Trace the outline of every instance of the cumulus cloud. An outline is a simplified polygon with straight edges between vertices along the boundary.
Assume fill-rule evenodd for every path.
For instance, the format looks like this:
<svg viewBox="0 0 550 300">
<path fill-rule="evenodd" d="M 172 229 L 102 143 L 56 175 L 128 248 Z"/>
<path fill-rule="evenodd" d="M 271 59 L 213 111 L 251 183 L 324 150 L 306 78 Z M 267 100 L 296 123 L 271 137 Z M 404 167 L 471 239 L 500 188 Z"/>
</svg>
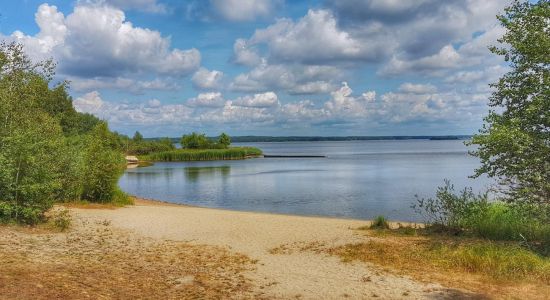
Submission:
<svg viewBox="0 0 550 300">
<path fill-rule="evenodd" d="M 221 87 L 221 81 L 223 77 L 223 72 L 215 70 L 209 71 L 208 69 L 201 67 L 193 76 L 191 80 L 195 88 L 200 89 L 213 89 Z"/>
<path fill-rule="evenodd" d="M 379 95 L 374 91 L 366 91 L 356 94 L 345 81 L 340 87 L 333 90 L 328 98 L 319 102 L 308 99 L 302 99 L 295 101 L 282 101 L 275 92 L 260 93 L 228 99 L 220 93 L 201 93 L 186 101 L 175 104 L 165 104 L 155 99 L 136 104 L 120 103 L 103 100 L 98 92 L 94 91 L 77 98 L 74 102 L 78 111 L 89 112 L 116 124 L 147 126 L 162 126 L 184 124 L 191 127 L 208 125 L 213 126 L 245 126 L 249 128 L 257 128 L 263 126 L 298 127 L 302 128 L 322 124 L 343 124 L 358 125 L 367 123 L 385 127 L 389 124 L 406 124 L 410 122 L 432 122 L 436 121 L 455 122 L 474 122 L 480 120 L 486 106 L 486 93 L 463 94 L 453 90 L 439 91 L 428 85 L 405 84 L 396 90 Z"/>
<path fill-rule="evenodd" d="M 433 55 L 413 60 L 407 60 L 401 59 L 395 56 L 378 72 L 382 75 L 396 75 L 413 72 L 422 73 L 429 73 L 434 74 L 443 69 L 457 68 L 459 66 L 460 56 L 451 44 L 444 47 L 437 53 Z"/>
<path fill-rule="evenodd" d="M 221 93 L 217 92 L 213 92 L 211 93 L 202 93 L 193 98 L 192 98 L 187 101 L 187 105 L 189 106 L 196 107 L 223 107 L 225 103 L 225 101 Z"/>
<path fill-rule="evenodd" d="M 270 64 L 283 64 L 337 65 L 343 68 L 352 66 L 359 67 L 369 63 L 380 65 L 379 74 L 387 76 L 396 76 L 403 73 L 419 73 L 431 76 L 444 76 L 446 71 L 469 65 L 481 64 L 488 55 L 487 45 L 493 44 L 502 33 L 502 27 L 498 25 L 495 16 L 506 6 L 506 1 L 491 0 L 487 1 L 456 0 L 450 1 L 425 0 L 415 1 L 348 0 L 336 1 L 330 0 L 326 2 L 329 9 L 312 9 L 304 16 L 298 20 L 280 19 L 273 24 L 263 29 L 258 29 L 248 40 L 240 39 L 235 42 L 234 52 L 235 62 L 239 61 L 238 57 L 251 57 L 249 65 L 258 65 L 262 60 Z"/>
<path fill-rule="evenodd" d="M 147 80 L 138 80 L 125 77 L 109 78 L 105 77 L 85 78 L 73 77 L 68 77 L 71 88 L 78 92 L 84 92 L 101 89 L 110 89 L 128 92 L 135 94 L 142 94 L 148 91 L 174 91 L 180 89 L 179 85 L 172 81 L 167 79 L 162 80 L 158 78 L 149 81 Z"/>
<path fill-rule="evenodd" d="M 375 101 L 376 97 L 376 93 L 373 91 L 368 91 L 359 96 L 352 96 L 353 91 L 346 82 L 343 82 L 341 88 L 331 93 L 331 99 L 326 102 L 324 106 L 329 115 L 333 115 L 347 117 L 366 117 L 371 111 L 369 109 L 369 105 Z"/>
<path fill-rule="evenodd" d="M 77 111 L 82 112 L 96 114 L 100 112 L 104 105 L 104 103 L 98 91 L 93 91 L 75 99 L 73 102 L 74 106 Z"/>
<path fill-rule="evenodd" d="M 338 68 L 333 66 L 311 65 L 307 66 L 295 64 L 290 65 L 284 64 L 271 65 L 266 63 L 263 63 L 248 72 L 236 76 L 230 86 L 232 90 L 244 92 L 256 92 L 274 90 L 282 90 L 292 94 L 312 94 L 325 93 L 332 90 L 334 81 L 341 78 L 343 72 Z"/>
<path fill-rule="evenodd" d="M 405 83 L 401 84 L 398 90 L 401 92 L 405 93 L 418 94 L 433 93 L 437 91 L 436 87 L 430 84 L 418 84 L 408 83 Z"/>
<path fill-rule="evenodd" d="M 111 6 L 78 4 L 72 13 L 65 17 L 53 6 L 42 4 L 38 9 L 35 18 L 40 30 L 38 34 L 34 36 L 25 35 L 21 32 L 14 32 L 10 38 L 23 43 L 27 52 L 33 57 L 39 59 L 53 56 L 59 63 L 60 71 L 68 75 L 84 77 L 117 76 L 130 73 L 143 72 L 151 72 L 163 75 L 179 76 L 189 74 L 199 67 L 201 58 L 199 51 L 195 49 L 183 50 L 170 48 L 170 39 L 161 36 L 160 32 L 135 26 L 126 19 L 123 11 Z"/>
<path fill-rule="evenodd" d="M 268 45 L 270 58 L 281 61 L 301 62 L 313 64 L 321 62 L 359 59 L 376 56 L 373 50 L 367 47 L 371 44 L 361 43 L 355 39 L 347 32 L 342 30 L 338 27 L 336 17 L 328 10 L 309 10 L 305 16 L 296 22 L 289 19 L 280 19 L 275 24 L 270 26 L 265 29 L 257 30 L 253 36 L 246 42 L 250 45 L 264 44 Z"/>
<path fill-rule="evenodd" d="M 234 53 L 233 58 L 233 62 L 237 64 L 249 66 L 253 66 L 258 64 L 261 62 L 261 58 L 255 49 L 250 47 L 249 42 L 244 39 L 237 39 L 234 44 L 233 49 Z"/>
<path fill-rule="evenodd" d="M 212 7 L 216 14 L 220 16 L 226 20 L 239 22 L 248 21 L 252 21 L 258 18 L 262 18 L 270 16 L 282 2 L 282 0 L 209 0 Z"/>
<path fill-rule="evenodd" d="M 279 105 L 278 96 L 273 92 L 265 92 L 267 93 L 254 94 L 253 96 L 249 96 L 241 97 L 234 101 L 233 104 L 237 106 L 252 107 L 260 108 L 263 107 L 271 107 Z"/>
</svg>

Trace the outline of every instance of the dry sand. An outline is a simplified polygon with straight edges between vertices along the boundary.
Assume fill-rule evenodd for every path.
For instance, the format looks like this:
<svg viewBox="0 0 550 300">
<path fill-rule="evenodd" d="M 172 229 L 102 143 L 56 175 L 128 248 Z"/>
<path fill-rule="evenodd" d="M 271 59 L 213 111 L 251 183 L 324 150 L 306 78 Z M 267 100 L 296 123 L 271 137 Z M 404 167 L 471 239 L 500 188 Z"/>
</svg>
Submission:
<svg viewBox="0 0 550 300">
<path fill-rule="evenodd" d="M 323 249 L 354 242 L 365 241 L 365 236 L 352 229 L 369 224 L 365 221 L 326 218 L 294 216 L 233 211 L 164 204 L 156 202 L 138 200 L 134 206 L 117 209 L 87 209 L 71 208 L 73 215 L 77 223 L 96 224 L 107 223 L 115 230 L 129 233 L 133 239 L 139 238 L 162 242 L 173 242 L 196 246 L 215 247 L 236 255 L 246 255 L 253 263 L 254 267 L 244 268 L 242 273 L 250 287 L 247 295 L 253 298 L 264 298 L 333 299 L 343 298 L 360 299 L 371 298 L 394 299 L 435 299 L 473 296 L 465 291 L 447 289 L 437 284 L 418 282 L 405 276 L 395 275 L 376 266 L 363 263 L 343 263 L 339 258 L 325 254 Z M 223 297 L 245 298 L 244 294 L 237 295 L 231 294 L 233 290 L 227 289 Z"/>
</svg>

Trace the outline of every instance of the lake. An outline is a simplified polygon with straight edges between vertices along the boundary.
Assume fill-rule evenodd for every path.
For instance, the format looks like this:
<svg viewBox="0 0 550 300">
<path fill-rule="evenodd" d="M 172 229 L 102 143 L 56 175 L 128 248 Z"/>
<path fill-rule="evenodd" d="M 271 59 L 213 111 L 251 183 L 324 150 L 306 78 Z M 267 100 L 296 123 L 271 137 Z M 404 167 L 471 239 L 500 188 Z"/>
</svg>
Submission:
<svg viewBox="0 0 550 300">
<path fill-rule="evenodd" d="M 304 215 L 313 215 L 365 219 L 370 219 L 378 215 L 384 215 L 394 220 L 411 221 L 422 221 L 410 208 L 415 199 L 414 195 L 425 197 L 434 196 L 437 186 L 442 185 L 445 178 L 450 179 L 457 188 L 472 186 L 476 192 L 488 187 L 488 178 L 468 179 L 479 165 L 479 159 L 469 156 L 467 147 L 460 140 L 383 140 L 376 141 L 248 143 L 235 145 L 246 145 L 261 148 L 265 154 L 280 155 L 325 155 L 327 158 L 262 158 L 232 161 L 185 162 L 156 163 L 151 167 L 128 169 L 120 180 L 120 186 L 127 193 L 141 197 L 191 205 L 238 210 Z"/>
</svg>

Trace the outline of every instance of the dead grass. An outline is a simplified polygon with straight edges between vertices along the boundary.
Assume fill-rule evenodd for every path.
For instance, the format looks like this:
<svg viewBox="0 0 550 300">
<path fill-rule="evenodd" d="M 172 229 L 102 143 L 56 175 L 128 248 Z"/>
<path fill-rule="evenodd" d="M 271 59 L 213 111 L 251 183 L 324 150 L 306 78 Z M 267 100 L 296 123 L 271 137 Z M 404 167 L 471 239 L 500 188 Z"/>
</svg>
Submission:
<svg viewBox="0 0 550 300">
<path fill-rule="evenodd" d="M 94 224 L 79 224 L 67 233 L 56 233 L 48 232 L 44 229 L 23 229 L 12 227 L 0 227 L 0 260 L 2 264 L 0 271 L 0 298 L 15 299 L 80 299 L 85 298 L 100 299 L 183 299 L 258 298 L 252 291 L 252 284 L 244 275 L 245 271 L 253 269 L 254 265 L 248 257 L 230 252 L 223 248 L 168 241 L 158 242 L 115 230 L 108 224 L 98 222 Z"/>
<path fill-rule="evenodd" d="M 439 237 L 418 236 L 416 231 L 393 234 L 389 231 L 372 231 L 365 231 L 369 237 L 364 243 L 350 244 L 329 249 L 326 253 L 339 256 L 344 262 L 359 261 L 371 263 L 382 267 L 389 271 L 411 276 L 416 279 L 426 282 L 438 282 L 448 287 L 466 289 L 486 295 L 498 295 L 502 298 L 541 299 L 547 299 L 550 295 L 550 261 L 531 254 L 512 245 L 488 243 L 484 241 L 439 236 Z"/>
</svg>

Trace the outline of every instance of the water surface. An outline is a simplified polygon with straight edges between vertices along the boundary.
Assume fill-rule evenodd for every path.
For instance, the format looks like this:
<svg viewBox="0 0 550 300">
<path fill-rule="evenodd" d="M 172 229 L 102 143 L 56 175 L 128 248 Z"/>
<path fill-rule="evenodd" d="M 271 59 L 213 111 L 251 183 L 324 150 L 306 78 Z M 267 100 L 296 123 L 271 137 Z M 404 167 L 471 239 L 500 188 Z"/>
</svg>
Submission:
<svg viewBox="0 0 550 300">
<path fill-rule="evenodd" d="M 141 197 L 200 206 L 241 210 L 306 215 L 315 215 L 369 219 L 381 214 L 393 219 L 407 221 L 420 221 L 410 207 L 416 194 L 422 197 L 433 196 L 437 186 L 443 184 L 443 179 L 448 178 L 459 188 L 470 186 L 479 191 L 490 183 L 486 178 L 480 178 L 473 180 L 468 178 L 479 164 L 477 159 L 468 155 L 467 150 L 462 141 L 450 140 L 441 141 L 419 140 L 398 141 L 362 141 L 263 143 L 245 143 L 247 145 L 261 148 L 265 154 L 282 155 L 326 155 L 326 158 L 264 158 L 234 161 L 159 163 L 147 168 L 128 169 L 120 181 L 120 186 L 128 193 Z"/>
</svg>

